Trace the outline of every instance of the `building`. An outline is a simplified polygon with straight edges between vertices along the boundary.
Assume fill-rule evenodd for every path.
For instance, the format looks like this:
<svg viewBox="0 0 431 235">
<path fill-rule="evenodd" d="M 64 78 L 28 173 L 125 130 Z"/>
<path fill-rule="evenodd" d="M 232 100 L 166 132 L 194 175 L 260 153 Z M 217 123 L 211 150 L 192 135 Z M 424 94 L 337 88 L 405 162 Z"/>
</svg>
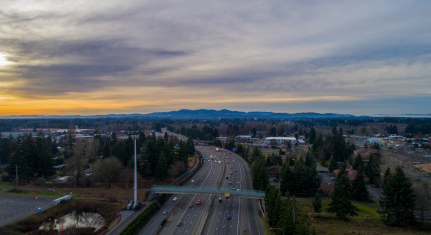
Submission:
<svg viewBox="0 0 431 235">
<path fill-rule="evenodd" d="M 288 144 L 288 143 L 292 144 L 296 144 L 297 142 L 300 144 L 305 144 L 304 140 L 302 139 L 298 139 L 297 141 L 295 137 L 287 136 L 289 137 L 266 137 L 265 139 L 265 143 L 269 145 L 273 145 Z"/>
<path fill-rule="evenodd" d="M 236 136 L 235 139 L 236 142 L 240 142 L 245 143 L 250 141 L 252 137 L 249 135 L 238 135 L 240 136 Z"/>
<path fill-rule="evenodd" d="M 271 178 L 273 178 L 277 180 L 279 180 L 281 175 L 281 168 L 283 167 L 279 166 L 271 166 L 266 168 L 268 176 Z"/>
</svg>

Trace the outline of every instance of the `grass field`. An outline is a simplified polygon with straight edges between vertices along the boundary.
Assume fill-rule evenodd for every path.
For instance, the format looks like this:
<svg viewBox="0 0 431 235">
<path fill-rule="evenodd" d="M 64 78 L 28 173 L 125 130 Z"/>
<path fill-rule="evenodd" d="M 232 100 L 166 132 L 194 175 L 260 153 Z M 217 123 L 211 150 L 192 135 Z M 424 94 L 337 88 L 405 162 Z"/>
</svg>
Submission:
<svg viewBox="0 0 431 235">
<path fill-rule="evenodd" d="M 271 149 L 260 149 L 263 155 L 266 157 L 270 156 L 272 153 L 278 154 L 279 152 L 279 150 Z"/>
<path fill-rule="evenodd" d="M 327 212 L 328 206 L 331 200 L 327 199 L 322 200 L 322 212 L 319 214 L 315 213 L 312 208 L 312 200 L 296 201 L 301 211 L 308 214 L 311 222 L 311 227 L 318 235 L 359 234 L 373 235 L 394 234 L 398 235 L 407 234 L 431 234 L 431 223 L 427 223 L 426 227 L 430 230 L 426 231 L 421 229 L 421 227 L 411 227 L 403 228 L 386 226 L 381 221 L 381 217 L 375 208 L 365 205 L 357 203 L 352 203 L 359 209 L 358 216 L 348 217 L 349 221 L 341 221 L 337 219 L 334 213 Z M 269 231 L 269 227 L 267 221 L 267 216 L 265 216 L 265 232 L 268 234 L 276 234 Z"/>
<path fill-rule="evenodd" d="M 2 192 L 3 193 L 7 194 L 20 195 L 36 196 L 36 190 L 17 189 L 10 189 Z M 37 196 L 44 197 L 60 197 L 66 195 L 63 193 L 59 192 L 55 192 L 48 190 L 37 190 Z"/>
<path fill-rule="evenodd" d="M 311 201 L 302 201 L 302 202 L 310 215 L 312 224 L 316 229 L 317 234 L 371 234 L 430 234 L 431 231 L 418 231 L 418 228 L 413 227 L 407 228 L 392 227 L 384 225 L 381 221 L 381 217 L 375 208 L 365 205 L 356 203 L 352 203 L 359 209 L 358 216 L 348 217 L 350 221 L 344 222 L 336 219 L 335 213 L 326 212 L 326 211 L 331 200 L 327 199 L 322 201 L 323 211 L 319 214 L 312 212 L 312 208 Z"/>
<path fill-rule="evenodd" d="M 4 226 L 0 228 L 0 234 L 18 235 L 19 234 L 27 234 L 38 229 L 41 224 L 46 221 L 50 218 L 58 218 L 69 213 L 73 211 L 92 212 L 98 213 L 103 216 L 105 221 L 105 225 L 100 232 L 106 231 L 107 228 L 111 226 L 111 224 L 115 222 L 118 217 L 121 210 L 124 206 L 124 203 L 114 203 L 100 200 L 80 199 L 72 199 L 56 206 L 43 211 L 13 223 Z"/>
</svg>

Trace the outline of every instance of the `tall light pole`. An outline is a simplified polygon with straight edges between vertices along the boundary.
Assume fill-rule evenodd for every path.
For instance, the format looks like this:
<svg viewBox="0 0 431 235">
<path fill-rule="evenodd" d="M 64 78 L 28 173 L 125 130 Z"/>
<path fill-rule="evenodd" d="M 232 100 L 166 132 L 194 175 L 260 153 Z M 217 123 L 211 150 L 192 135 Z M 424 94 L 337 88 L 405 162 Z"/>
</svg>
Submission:
<svg viewBox="0 0 431 235">
<path fill-rule="evenodd" d="M 137 164 L 136 147 L 136 138 L 134 138 L 134 207 L 138 205 L 137 194 Z"/>
</svg>

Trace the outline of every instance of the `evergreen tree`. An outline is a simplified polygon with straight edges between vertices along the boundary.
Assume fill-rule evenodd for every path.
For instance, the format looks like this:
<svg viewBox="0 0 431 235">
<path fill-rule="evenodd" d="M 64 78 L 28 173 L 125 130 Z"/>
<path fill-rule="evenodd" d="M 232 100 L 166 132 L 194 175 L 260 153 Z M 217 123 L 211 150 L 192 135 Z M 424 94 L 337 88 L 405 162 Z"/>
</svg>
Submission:
<svg viewBox="0 0 431 235">
<path fill-rule="evenodd" d="M 338 164 L 337 161 L 336 161 L 334 156 L 331 156 L 331 157 L 329 161 L 329 165 L 328 169 L 331 173 L 332 172 L 336 169 L 338 168 Z"/>
<path fill-rule="evenodd" d="M 282 167 L 281 178 L 280 187 L 280 191 L 281 191 L 283 195 L 287 192 L 293 192 L 294 190 L 294 186 L 295 180 L 294 175 L 291 169 L 290 170 L 290 166 L 288 163 L 284 163 Z"/>
<path fill-rule="evenodd" d="M 352 216 L 357 215 L 357 209 L 353 204 L 352 206 L 351 200 L 352 196 L 351 195 L 352 189 L 350 181 L 347 176 L 347 173 L 344 166 L 340 170 L 339 175 L 338 173 L 337 178 L 335 185 L 334 191 L 331 197 L 333 201 L 330 203 L 328 211 L 336 213 L 337 218 L 344 221 L 347 220 L 347 214 Z"/>
<path fill-rule="evenodd" d="M 308 167 L 311 167 L 316 164 L 315 160 L 313 156 L 313 153 L 310 151 L 308 151 L 306 155 L 305 165 Z"/>
<path fill-rule="evenodd" d="M 185 143 L 186 142 L 180 141 L 178 145 L 179 149 L 178 150 L 178 159 L 184 162 L 185 163 L 187 163 L 188 157 L 187 151 L 187 147 Z"/>
<path fill-rule="evenodd" d="M 320 193 L 318 190 L 315 195 L 315 197 L 312 204 L 313 204 L 313 208 L 316 213 L 320 213 L 322 205 Z"/>
<path fill-rule="evenodd" d="M 157 177 L 162 180 L 162 179 L 166 178 L 168 170 L 168 160 L 164 153 L 162 152 L 161 151 L 157 164 L 155 172 Z"/>
<path fill-rule="evenodd" d="M 308 188 L 307 192 L 307 196 L 311 196 L 317 192 L 315 191 L 318 191 L 320 187 L 320 184 L 321 182 L 316 169 L 316 165 L 315 162 L 312 166 L 307 168 L 307 188 Z"/>
<path fill-rule="evenodd" d="M 389 168 L 385 173 L 383 189 L 383 197 L 380 202 L 380 206 L 383 208 L 381 212 L 383 216 L 382 219 L 386 224 L 398 226 L 405 226 L 409 224 L 413 224 L 415 221 L 414 213 L 415 203 L 415 194 L 414 196 L 412 185 L 408 179 L 405 175 L 401 167 L 397 167 L 393 176 L 390 172 Z"/>
<path fill-rule="evenodd" d="M 266 191 L 265 202 L 268 215 L 269 223 L 270 226 L 274 226 L 277 225 L 279 218 L 280 210 L 281 198 L 278 190 L 273 186 L 268 186 Z"/>
<path fill-rule="evenodd" d="M 25 181 L 26 183 L 33 175 L 33 173 L 28 161 L 26 157 L 29 153 L 25 150 L 24 146 L 24 142 L 22 138 L 18 137 L 16 141 L 15 149 L 13 154 L 10 159 L 10 161 L 6 169 L 6 170 L 10 176 L 14 176 L 16 175 L 16 171 L 18 168 L 18 172 L 19 182 Z"/>
<path fill-rule="evenodd" d="M 250 159 L 254 162 L 255 162 L 262 159 L 263 161 L 264 159 L 264 158 L 262 154 L 262 153 L 258 147 L 254 147 L 252 153 L 252 159 Z"/>
<path fill-rule="evenodd" d="M 352 197 L 354 200 L 363 201 L 368 201 L 369 199 L 369 193 L 367 188 L 365 184 L 364 177 L 363 169 L 361 168 L 359 168 L 357 175 L 355 179 L 352 183 L 352 187 L 353 189 L 352 193 Z"/>
<path fill-rule="evenodd" d="M 362 158 L 360 154 L 358 154 L 354 159 L 352 166 L 352 167 L 354 170 L 358 170 L 358 169 L 363 167 L 364 165 L 363 159 Z"/>
<path fill-rule="evenodd" d="M 380 171 L 381 173 L 380 166 L 380 157 L 381 156 L 372 154 L 373 155 L 370 155 L 369 160 L 366 165 L 365 163 L 364 169 L 364 172 L 365 174 L 369 179 L 370 184 L 379 184 L 380 180 Z"/>
<path fill-rule="evenodd" d="M 300 159 L 295 163 L 293 171 L 295 180 L 294 183 L 294 191 L 289 193 L 296 195 L 297 196 L 309 196 L 307 195 L 308 189 L 308 176 L 307 178 L 308 171 L 302 158 L 301 156 Z"/>
<path fill-rule="evenodd" d="M 253 173 L 253 185 L 254 189 L 259 190 L 265 190 L 269 181 L 269 180 L 266 169 L 264 159 L 260 159 L 255 162 L 254 162 L 252 171 Z"/>
<path fill-rule="evenodd" d="M 194 143 L 192 138 L 190 137 L 189 137 L 186 143 L 187 149 L 187 153 L 189 156 L 193 156 L 195 152 Z"/>
<path fill-rule="evenodd" d="M 4 164 L 8 163 L 10 158 L 12 154 L 13 142 L 10 140 L 6 138 L 1 138 L 0 136 L 0 164 Z"/>
<path fill-rule="evenodd" d="M 296 207 L 295 209 L 296 203 L 292 203 L 287 197 L 287 199 L 283 199 L 281 202 L 280 209 L 280 214 L 279 221 L 277 227 L 282 228 L 285 234 L 294 234 L 296 221 L 295 222 L 296 214 Z"/>
<path fill-rule="evenodd" d="M 309 134 L 309 143 L 312 144 L 313 144 L 315 139 L 316 139 L 316 132 L 314 128 L 315 127 L 311 127 Z"/>
</svg>

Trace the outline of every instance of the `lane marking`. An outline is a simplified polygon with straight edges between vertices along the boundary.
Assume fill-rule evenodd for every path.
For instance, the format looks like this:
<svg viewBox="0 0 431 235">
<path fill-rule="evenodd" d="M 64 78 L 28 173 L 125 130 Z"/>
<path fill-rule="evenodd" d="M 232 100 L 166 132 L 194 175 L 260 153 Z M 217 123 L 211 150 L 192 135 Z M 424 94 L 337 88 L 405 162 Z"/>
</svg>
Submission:
<svg viewBox="0 0 431 235">
<path fill-rule="evenodd" d="M 212 170 L 212 161 L 210 164 L 210 170 L 207 176 L 203 182 L 201 183 L 201 187 L 204 184 L 210 175 Z M 189 202 L 187 205 L 186 203 L 186 208 L 185 208 L 183 213 L 180 218 L 179 221 L 182 221 L 182 219 L 185 214 L 188 210 L 189 209 L 188 206 L 189 205 L 191 204 Z M 197 195 L 198 194 L 194 194 L 194 197 L 189 201 L 192 202 L 193 202 L 193 201 Z"/>
</svg>

